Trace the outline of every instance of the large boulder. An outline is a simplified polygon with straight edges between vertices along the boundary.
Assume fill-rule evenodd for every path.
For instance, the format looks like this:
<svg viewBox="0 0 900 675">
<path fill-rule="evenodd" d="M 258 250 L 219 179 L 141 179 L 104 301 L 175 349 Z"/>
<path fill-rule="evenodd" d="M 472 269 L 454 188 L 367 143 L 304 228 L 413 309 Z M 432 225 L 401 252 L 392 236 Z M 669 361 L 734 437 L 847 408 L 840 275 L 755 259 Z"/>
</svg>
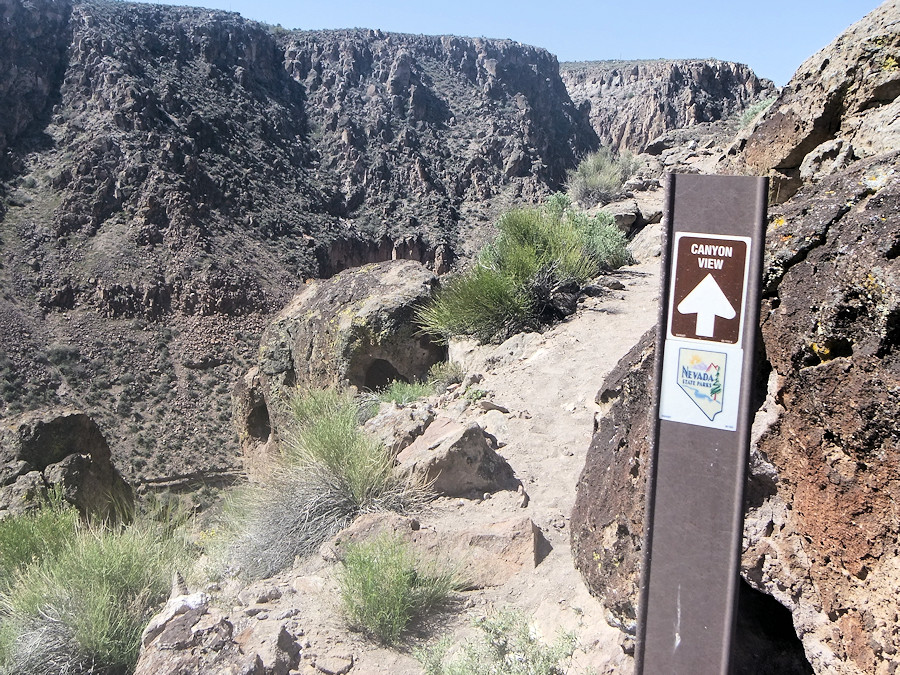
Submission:
<svg viewBox="0 0 900 675">
<path fill-rule="evenodd" d="M 347 270 L 329 279 L 313 281 L 278 314 L 261 336 L 258 365 L 236 386 L 234 400 L 235 419 L 246 456 L 260 454 L 258 448 L 278 436 L 278 430 L 284 424 L 277 401 L 291 388 L 320 388 L 353 386 L 361 390 L 375 390 L 395 380 L 413 381 L 424 377 L 432 365 L 444 358 L 446 350 L 420 334 L 414 321 L 414 311 L 431 297 L 437 277 L 418 262 L 399 260 Z"/>
<path fill-rule="evenodd" d="M 646 478 L 647 442 L 651 429 L 648 411 L 652 409 L 651 396 L 654 359 L 655 329 L 647 332 L 606 378 L 595 402 L 601 407 L 584 469 L 579 479 L 570 532 L 573 556 L 590 590 L 601 597 L 608 611 L 607 622 L 630 633 L 635 632 L 637 612 L 637 589 L 641 560 L 640 551 L 643 532 L 643 495 Z"/>
<path fill-rule="evenodd" d="M 200 675 L 286 675 L 299 666 L 301 648 L 283 620 L 256 620 L 240 622 L 210 605 L 208 597 L 203 592 L 178 594 L 174 593 L 161 611 L 153 617 L 143 632 L 139 657 L 134 675 L 178 675 L 189 673 Z"/>
<path fill-rule="evenodd" d="M 775 193 L 781 202 L 795 192 L 800 183 L 800 171 L 808 154 L 819 155 L 835 152 L 832 160 L 820 165 L 819 172 L 829 173 L 843 168 L 849 159 L 869 157 L 896 148 L 900 142 L 900 66 L 898 55 L 900 48 L 900 5 L 894 0 L 889 0 L 851 27 L 830 44 L 804 62 L 750 135 L 733 149 L 741 151 L 731 167 L 755 173 L 773 172 Z M 840 140 L 842 147 L 834 150 L 834 140 Z M 835 163 L 833 159 L 842 155 L 842 161 Z M 806 167 L 809 176 L 811 160 Z"/>
<path fill-rule="evenodd" d="M 6 512 L 12 514 L 35 508 L 48 487 L 58 486 L 66 500 L 76 506 L 83 515 L 103 518 L 130 514 L 133 506 L 133 492 L 113 465 L 109 446 L 99 427 L 88 415 L 73 409 L 51 409 L 26 413 L 0 424 L 0 518 Z"/>
<path fill-rule="evenodd" d="M 900 574 L 900 513 L 895 506 L 900 500 L 900 447 L 896 421 L 900 411 L 900 238 L 894 219 L 900 204 L 900 153 L 870 159 L 801 189 L 790 202 L 772 209 L 767 237 L 761 331 L 764 352 L 757 392 L 761 405 L 756 415 L 741 567 L 743 582 L 787 608 L 809 664 L 818 673 L 883 673 L 900 668 L 900 633 L 896 619 L 896 589 Z M 648 442 L 652 349 L 648 337 L 605 382 L 598 402 L 612 404 L 596 430 L 579 483 L 571 530 L 576 563 L 592 593 L 604 600 L 615 624 L 634 627 Z M 781 664 L 774 672 L 795 672 L 784 665 L 799 657 L 786 648 L 767 652 Z"/>
<path fill-rule="evenodd" d="M 397 455 L 398 471 L 403 474 L 413 476 L 433 489 L 438 494 L 456 496 L 516 488 L 519 484 L 510 465 L 492 448 L 484 431 L 477 423 L 462 424 L 448 417 L 439 417 L 432 422 L 419 437 Z"/>
</svg>

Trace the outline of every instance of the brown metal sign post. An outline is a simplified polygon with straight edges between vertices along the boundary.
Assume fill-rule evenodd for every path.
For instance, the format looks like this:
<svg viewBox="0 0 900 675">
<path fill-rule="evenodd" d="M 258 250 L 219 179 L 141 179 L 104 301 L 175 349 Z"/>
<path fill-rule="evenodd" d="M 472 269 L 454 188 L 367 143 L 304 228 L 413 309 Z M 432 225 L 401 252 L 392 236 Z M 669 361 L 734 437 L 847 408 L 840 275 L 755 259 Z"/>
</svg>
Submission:
<svg viewBox="0 0 900 675">
<path fill-rule="evenodd" d="M 666 199 L 667 230 L 660 328 L 657 347 L 655 433 L 649 471 L 636 659 L 637 672 L 652 675 L 683 675 L 728 674 L 736 613 L 740 549 L 743 523 L 743 498 L 750 438 L 754 345 L 759 318 L 760 290 L 768 186 L 766 178 L 725 176 L 668 175 Z"/>
</svg>

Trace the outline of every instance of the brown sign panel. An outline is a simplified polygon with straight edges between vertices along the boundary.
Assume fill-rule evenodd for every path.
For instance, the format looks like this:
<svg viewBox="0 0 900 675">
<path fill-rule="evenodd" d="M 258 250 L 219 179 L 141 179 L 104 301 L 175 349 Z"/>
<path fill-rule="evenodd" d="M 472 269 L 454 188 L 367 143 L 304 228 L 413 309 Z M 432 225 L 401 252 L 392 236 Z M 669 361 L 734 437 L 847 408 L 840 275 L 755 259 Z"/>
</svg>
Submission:
<svg viewBox="0 0 900 675">
<path fill-rule="evenodd" d="M 748 242 L 746 237 L 713 237 L 681 232 L 675 250 L 674 281 L 671 295 L 670 332 L 673 337 L 697 339 L 724 343 L 737 344 L 741 338 Z"/>
</svg>

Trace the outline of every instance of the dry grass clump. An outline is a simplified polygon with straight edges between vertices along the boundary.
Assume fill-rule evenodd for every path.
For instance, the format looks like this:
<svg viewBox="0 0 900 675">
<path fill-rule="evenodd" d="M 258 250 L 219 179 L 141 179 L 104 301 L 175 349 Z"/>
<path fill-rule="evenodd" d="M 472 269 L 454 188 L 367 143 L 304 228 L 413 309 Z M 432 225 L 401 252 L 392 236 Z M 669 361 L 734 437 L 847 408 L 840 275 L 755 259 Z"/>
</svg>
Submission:
<svg viewBox="0 0 900 675">
<path fill-rule="evenodd" d="M 567 186 L 569 196 L 584 207 L 588 208 L 597 204 L 604 204 L 613 200 L 621 191 L 624 184 L 641 166 L 641 162 L 626 151 L 616 155 L 609 147 L 602 147 L 597 151 L 590 154 L 581 161 L 575 170 L 569 171 L 567 175 Z"/>
<path fill-rule="evenodd" d="M 48 673 L 86 674 L 127 673 L 133 668 L 138 658 L 140 634 L 150 617 L 169 592 L 172 571 L 188 558 L 187 547 L 168 527 L 141 519 L 125 527 L 111 524 L 84 524 L 73 507 L 64 505 L 60 499 L 45 506 L 37 513 L 0 521 L 0 541 L 3 545 L 0 569 L 0 674 L 33 675 Z"/>
<path fill-rule="evenodd" d="M 460 585 L 452 572 L 441 569 L 435 562 L 420 560 L 398 536 L 383 535 L 371 540 L 349 546 L 339 572 L 338 579 L 343 610 L 351 627 L 362 630 L 383 643 L 394 644 L 414 619 L 445 602 L 449 595 Z"/>
<path fill-rule="evenodd" d="M 316 552 L 322 543 L 345 527 L 361 513 L 385 510 L 404 512 L 419 508 L 431 497 L 425 486 L 394 474 L 394 456 L 379 442 L 366 435 L 359 425 L 363 413 L 359 403 L 351 394 L 332 390 L 295 391 L 287 401 L 293 423 L 274 471 L 264 484 L 250 487 L 235 495 L 224 526 L 234 537 L 223 553 L 230 565 L 226 572 L 239 572 L 251 578 L 266 578 L 291 565 L 297 556 L 304 557 Z"/>
</svg>

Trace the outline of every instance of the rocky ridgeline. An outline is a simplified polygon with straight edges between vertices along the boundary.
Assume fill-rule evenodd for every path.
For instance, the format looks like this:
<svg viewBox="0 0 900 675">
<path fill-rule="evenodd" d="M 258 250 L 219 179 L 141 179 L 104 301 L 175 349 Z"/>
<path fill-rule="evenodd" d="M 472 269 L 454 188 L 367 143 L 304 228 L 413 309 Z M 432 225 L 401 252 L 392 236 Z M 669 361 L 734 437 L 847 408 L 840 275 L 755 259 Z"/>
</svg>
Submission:
<svg viewBox="0 0 900 675">
<path fill-rule="evenodd" d="M 615 148 L 641 152 L 655 139 L 672 130 L 725 120 L 738 115 L 751 104 L 777 93 L 771 81 L 759 79 L 747 65 L 715 60 L 650 60 L 646 61 L 606 61 L 561 63 L 561 75 L 573 101 L 588 112 L 590 121 L 602 144 Z"/>
<path fill-rule="evenodd" d="M 566 170 L 583 154 L 597 145 L 595 136 L 573 105 L 558 75 L 557 59 L 543 50 L 508 41 L 384 34 L 380 31 L 318 31 L 290 33 L 284 37 L 285 66 L 293 78 L 305 87 L 311 134 L 316 137 L 316 168 L 335 177 L 334 190 L 341 195 L 343 211 L 359 214 L 357 227 L 405 233 L 430 233 L 430 241 L 460 246 L 455 230 L 462 213 L 476 213 L 494 198 L 535 200 L 564 183 Z M 350 263 L 339 258 L 332 261 L 329 271 L 338 271 Z"/>
</svg>

